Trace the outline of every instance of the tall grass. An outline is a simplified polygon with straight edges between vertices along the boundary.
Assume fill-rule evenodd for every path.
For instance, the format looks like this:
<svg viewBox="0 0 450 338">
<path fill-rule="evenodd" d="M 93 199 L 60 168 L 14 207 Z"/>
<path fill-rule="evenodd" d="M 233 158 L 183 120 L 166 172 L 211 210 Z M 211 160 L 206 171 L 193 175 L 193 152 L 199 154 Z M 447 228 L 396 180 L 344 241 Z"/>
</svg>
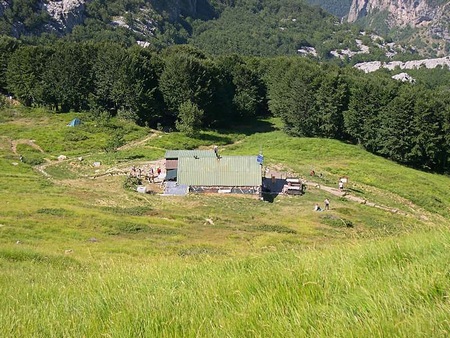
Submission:
<svg viewBox="0 0 450 338">
<path fill-rule="evenodd" d="M 34 251 L 23 251 L 16 248 L 0 250 L 0 261 L 3 272 L 0 278 L 0 335 L 7 337 L 27 336 L 48 337 L 72 336 L 157 337 L 347 337 L 351 336 L 364 337 L 447 337 L 450 333 L 450 293 L 450 233 L 447 228 L 434 232 L 418 233 L 405 238 L 395 238 L 374 242 L 365 241 L 326 249 L 301 252 L 268 253 L 261 256 L 236 259 L 215 259 L 207 255 L 202 258 L 187 259 L 125 260 L 79 261 L 75 258 L 47 256 Z"/>
<path fill-rule="evenodd" d="M 450 291 L 448 209 L 450 195 L 445 188 L 450 182 L 448 177 L 408 169 L 367 153 L 358 147 L 331 140 L 291 138 L 263 124 L 261 129 L 224 134 L 210 131 L 202 133 L 198 139 L 188 139 L 177 133 L 161 133 L 150 139 L 146 128 L 125 126 L 127 142 L 146 138 L 144 143 L 112 154 L 102 152 L 105 130 L 90 124 L 79 133 L 65 130 L 70 115 L 56 115 L 34 110 L 3 116 L 0 130 L 0 270 L 0 337 L 330 337 L 445 337 L 449 336 Z M 207 147 L 218 144 L 223 154 L 257 154 L 262 148 L 267 164 L 305 176 L 312 168 L 325 175 L 320 183 L 334 184 L 341 175 L 349 175 L 352 193 L 408 212 L 408 217 L 333 197 L 314 187 L 301 197 L 276 196 L 271 204 L 254 198 L 210 195 L 192 195 L 180 198 L 141 194 L 123 189 L 123 177 L 88 178 L 95 172 L 90 161 L 100 159 L 103 168 L 161 157 L 165 149 Z M 44 176 L 11 152 L 10 139 L 33 138 L 49 156 L 59 155 L 64 138 L 77 149 L 71 155 L 84 155 L 85 161 L 72 164 L 70 160 L 48 168 L 51 178 Z M 320 213 L 312 211 L 313 204 L 326 198 L 331 198 L 331 211 Z"/>
</svg>

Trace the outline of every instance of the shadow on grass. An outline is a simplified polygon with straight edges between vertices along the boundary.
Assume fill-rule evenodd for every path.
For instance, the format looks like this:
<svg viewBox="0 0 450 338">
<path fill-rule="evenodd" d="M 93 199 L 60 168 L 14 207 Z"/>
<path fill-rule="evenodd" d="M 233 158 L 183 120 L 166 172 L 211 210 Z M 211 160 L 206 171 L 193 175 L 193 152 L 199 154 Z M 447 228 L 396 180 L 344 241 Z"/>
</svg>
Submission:
<svg viewBox="0 0 450 338">
<path fill-rule="evenodd" d="M 273 203 L 277 196 L 281 193 L 282 193 L 284 185 L 286 184 L 286 180 L 284 179 L 276 178 L 273 180 L 270 178 L 263 178 L 262 193 L 262 195 L 263 201 L 270 202 L 268 203 Z"/>
<path fill-rule="evenodd" d="M 351 188 L 347 188 L 346 190 L 350 192 L 359 193 L 363 194 L 363 191 L 357 189 Z"/>
<path fill-rule="evenodd" d="M 229 144 L 233 143 L 233 140 L 229 137 L 225 136 L 213 135 L 204 133 L 200 133 L 196 138 L 196 139 L 206 141 L 217 144 Z"/>
<path fill-rule="evenodd" d="M 221 130 L 221 132 L 228 133 L 226 132 L 241 133 L 247 136 L 257 133 L 269 132 L 274 131 L 278 129 L 275 124 L 269 121 L 265 120 L 254 120 L 252 121 L 248 121 L 247 123 L 243 122 L 242 124 L 233 126 L 229 128 Z"/>
<path fill-rule="evenodd" d="M 122 160 L 133 160 L 145 158 L 145 156 L 141 154 L 136 154 L 132 155 L 126 156 L 119 158 Z"/>
<path fill-rule="evenodd" d="M 262 200 L 266 202 L 273 203 L 277 195 L 275 195 L 269 192 L 263 192 L 262 195 Z"/>
</svg>

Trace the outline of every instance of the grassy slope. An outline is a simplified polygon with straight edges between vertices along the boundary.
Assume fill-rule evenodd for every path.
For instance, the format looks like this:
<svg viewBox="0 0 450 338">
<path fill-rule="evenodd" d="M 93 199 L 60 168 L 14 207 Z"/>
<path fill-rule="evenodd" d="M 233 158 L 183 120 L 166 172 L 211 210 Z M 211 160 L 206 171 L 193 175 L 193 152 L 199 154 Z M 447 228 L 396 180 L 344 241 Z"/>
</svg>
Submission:
<svg viewBox="0 0 450 338">
<path fill-rule="evenodd" d="M 449 185 L 449 178 L 408 169 L 371 155 L 356 147 L 329 140 L 293 139 L 276 130 L 265 132 L 204 133 L 200 140 L 185 139 L 176 133 L 159 134 L 138 147 L 112 155 L 100 152 L 108 130 L 97 134 L 89 121 L 78 131 L 89 138 L 61 145 L 68 130 L 65 126 L 72 116 L 4 112 L 0 126 L 0 199 L 4 202 L 0 214 L 0 336 L 167 336 L 350 336 L 447 336 L 450 331 L 449 314 L 450 262 L 448 219 L 449 194 L 442 188 Z M 109 177 L 93 180 L 82 175 L 93 175 L 92 161 L 101 159 L 104 167 L 125 165 L 160 157 L 166 148 L 206 146 L 219 143 L 223 154 L 256 154 L 262 148 L 267 162 L 305 176 L 312 167 L 326 176 L 320 183 L 334 184 L 340 175 L 349 175 L 351 193 L 385 205 L 392 205 L 410 214 L 402 216 L 332 197 L 332 212 L 314 213 L 311 206 L 329 196 L 317 189 L 312 189 L 304 196 L 297 198 L 277 197 L 273 203 L 263 203 L 253 198 L 195 195 L 182 198 L 165 198 L 155 195 L 140 195 L 122 188 L 123 177 Z M 44 157 L 54 159 L 63 152 L 73 157 L 83 155 L 86 159 L 82 164 L 54 163 L 48 170 L 55 178 L 48 179 L 26 164 L 11 165 L 18 157 L 11 153 L 9 140 L 31 138 L 45 150 Z M 149 132 L 125 126 L 129 142 Z M 354 224 L 352 228 L 342 226 L 345 222 Z M 214 226 L 204 221 L 211 217 Z"/>
</svg>

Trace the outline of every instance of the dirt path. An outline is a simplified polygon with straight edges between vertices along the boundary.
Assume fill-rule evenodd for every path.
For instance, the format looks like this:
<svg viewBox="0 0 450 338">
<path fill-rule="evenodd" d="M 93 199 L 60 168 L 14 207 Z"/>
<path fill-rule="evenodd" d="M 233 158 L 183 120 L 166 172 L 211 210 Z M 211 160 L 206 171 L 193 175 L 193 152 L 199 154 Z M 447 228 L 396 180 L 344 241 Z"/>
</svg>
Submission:
<svg viewBox="0 0 450 338">
<path fill-rule="evenodd" d="M 412 203 L 411 201 L 405 199 L 405 203 L 415 212 L 413 213 L 408 213 L 399 209 L 388 206 L 375 203 L 367 200 L 367 199 L 352 195 L 346 190 L 342 191 L 337 188 L 335 188 L 320 184 L 316 182 L 310 181 L 303 181 L 307 186 L 316 188 L 327 192 L 335 196 L 347 199 L 353 202 L 361 204 L 383 210 L 394 214 L 398 214 L 404 216 L 410 216 L 417 217 L 424 221 L 428 221 L 429 217 L 425 215 L 425 211 L 419 210 L 420 208 Z"/>
<path fill-rule="evenodd" d="M 39 165 L 35 167 L 37 171 L 38 171 L 46 177 L 49 178 L 51 178 L 51 175 L 46 172 L 45 169 L 49 166 L 55 163 L 53 163 L 48 160 L 47 161 L 47 162 L 43 164 Z"/>
<path fill-rule="evenodd" d="M 36 144 L 34 140 L 26 139 L 21 139 L 17 140 L 11 140 L 11 149 L 14 154 L 17 155 L 17 145 L 20 144 L 26 144 L 41 152 L 42 153 L 44 153 L 44 151 L 40 146 Z"/>
<path fill-rule="evenodd" d="M 118 148 L 118 150 L 125 150 L 137 147 L 142 145 L 148 142 L 149 140 L 158 136 L 158 134 L 157 132 L 153 132 L 152 134 L 142 139 L 133 141 Z"/>
<path fill-rule="evenodd" d="M 45 152 L 38 144 L 36 144 L 34 140 L 26 139 L 19 139 L 17 140 L 10 140 L 11 148 L 11 152 L 12 150 L 13 154 L 18 155 L 17 150 L 17 146 L 20 144 L 26 144 L 39 151 L 42 153 L 46 153 Z M 49 160 L 47 158 L 45 163 L 41 165 L 35 167 L 40 172 L 46 177 L 50 177 L 50 176 L 45 170 L 46 167 L 51 164 Z"/>
<path fill-rule="evenodd" d="M 301 179 L 304 184 L 311 189 L 319 189 L 337 197 L 344 198 L 350 201 L 379 209 L 395 214 L 398 214 L 404 216 L 417 217 L 422 220 L 427 221 L 430 219 L 426 214 L 426 212 L 410 201 L 392 193 L 393 197 L 401 201 L 405 205 L 406 205 L 411 209 L 411 213 L 406 212 L 393 207 L 379 204 L 370 201 L 364 198 L 353 195 L 347 190 L 342 191 L 336 188 L 325 185 L 318 182 L 305 179 Z M 272 168 L 268 168 L 266 174 L 269 177 L 274 176 L 284 182 L 283 177 L 296 177 L 298 176 L 291 170 L 286 171 L 282 166 L 274 165 Z M 280 188 L 280 194 L 282 189 L 284 183 L 281 183 Z"/>
</svg>

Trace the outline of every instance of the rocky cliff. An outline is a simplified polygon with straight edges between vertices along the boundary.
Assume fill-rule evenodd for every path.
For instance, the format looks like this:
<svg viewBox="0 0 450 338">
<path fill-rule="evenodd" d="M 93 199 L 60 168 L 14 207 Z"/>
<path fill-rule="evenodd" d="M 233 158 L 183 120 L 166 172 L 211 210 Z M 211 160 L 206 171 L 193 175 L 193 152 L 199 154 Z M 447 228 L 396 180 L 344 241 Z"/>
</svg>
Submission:
<svg viewBox="0 0 450 338">
<path fill-rule="evenodd" d="M 387 22 L 390 26 L 399 26 L 414 25 L 414 26 L 430 22 L 440 14 L 442 14 L 442 9 L 440 6 L 432 5 L 426 0 L 353 0 L 348 17 L 348 22 L 354 22 L 358 19 L 376 12 L 386 11 L 388 15 Z"/>
<path fill-rule="evenodd" d="M 48 13 L 53 20 L 51 25 L 58 31 L 62 31 L 64 32 L 71 31 L 74 26 L 77 25 L 82 24 L 85 18 L 85 5 L 92 0 L 59 0 L 57 1 L 47 1 L 42 4 L 42 8 Z"/>
<path fill-rule="evenodd" d="M 364 19 L 365 23 L 371 28 L 378 27 L 376 28 L 385 27 L 384 32 L 387 33 L 391 29 L 395 27 L 402 28 L 411 28 L 415 29 L 414 37 L 420 36 L 420 40 L 440 40 L 444 42 L 450 43 L 450 30 L 449 26 L 450 18 L 450 0 L 439 1 L 433 0 L 353 0 L 349 13 L 347 18 L 349 22 L 354 22 L 360 19 Z M 443 45 L 441 49 L 445 52 L 446 47 Z"/>
</svg>

